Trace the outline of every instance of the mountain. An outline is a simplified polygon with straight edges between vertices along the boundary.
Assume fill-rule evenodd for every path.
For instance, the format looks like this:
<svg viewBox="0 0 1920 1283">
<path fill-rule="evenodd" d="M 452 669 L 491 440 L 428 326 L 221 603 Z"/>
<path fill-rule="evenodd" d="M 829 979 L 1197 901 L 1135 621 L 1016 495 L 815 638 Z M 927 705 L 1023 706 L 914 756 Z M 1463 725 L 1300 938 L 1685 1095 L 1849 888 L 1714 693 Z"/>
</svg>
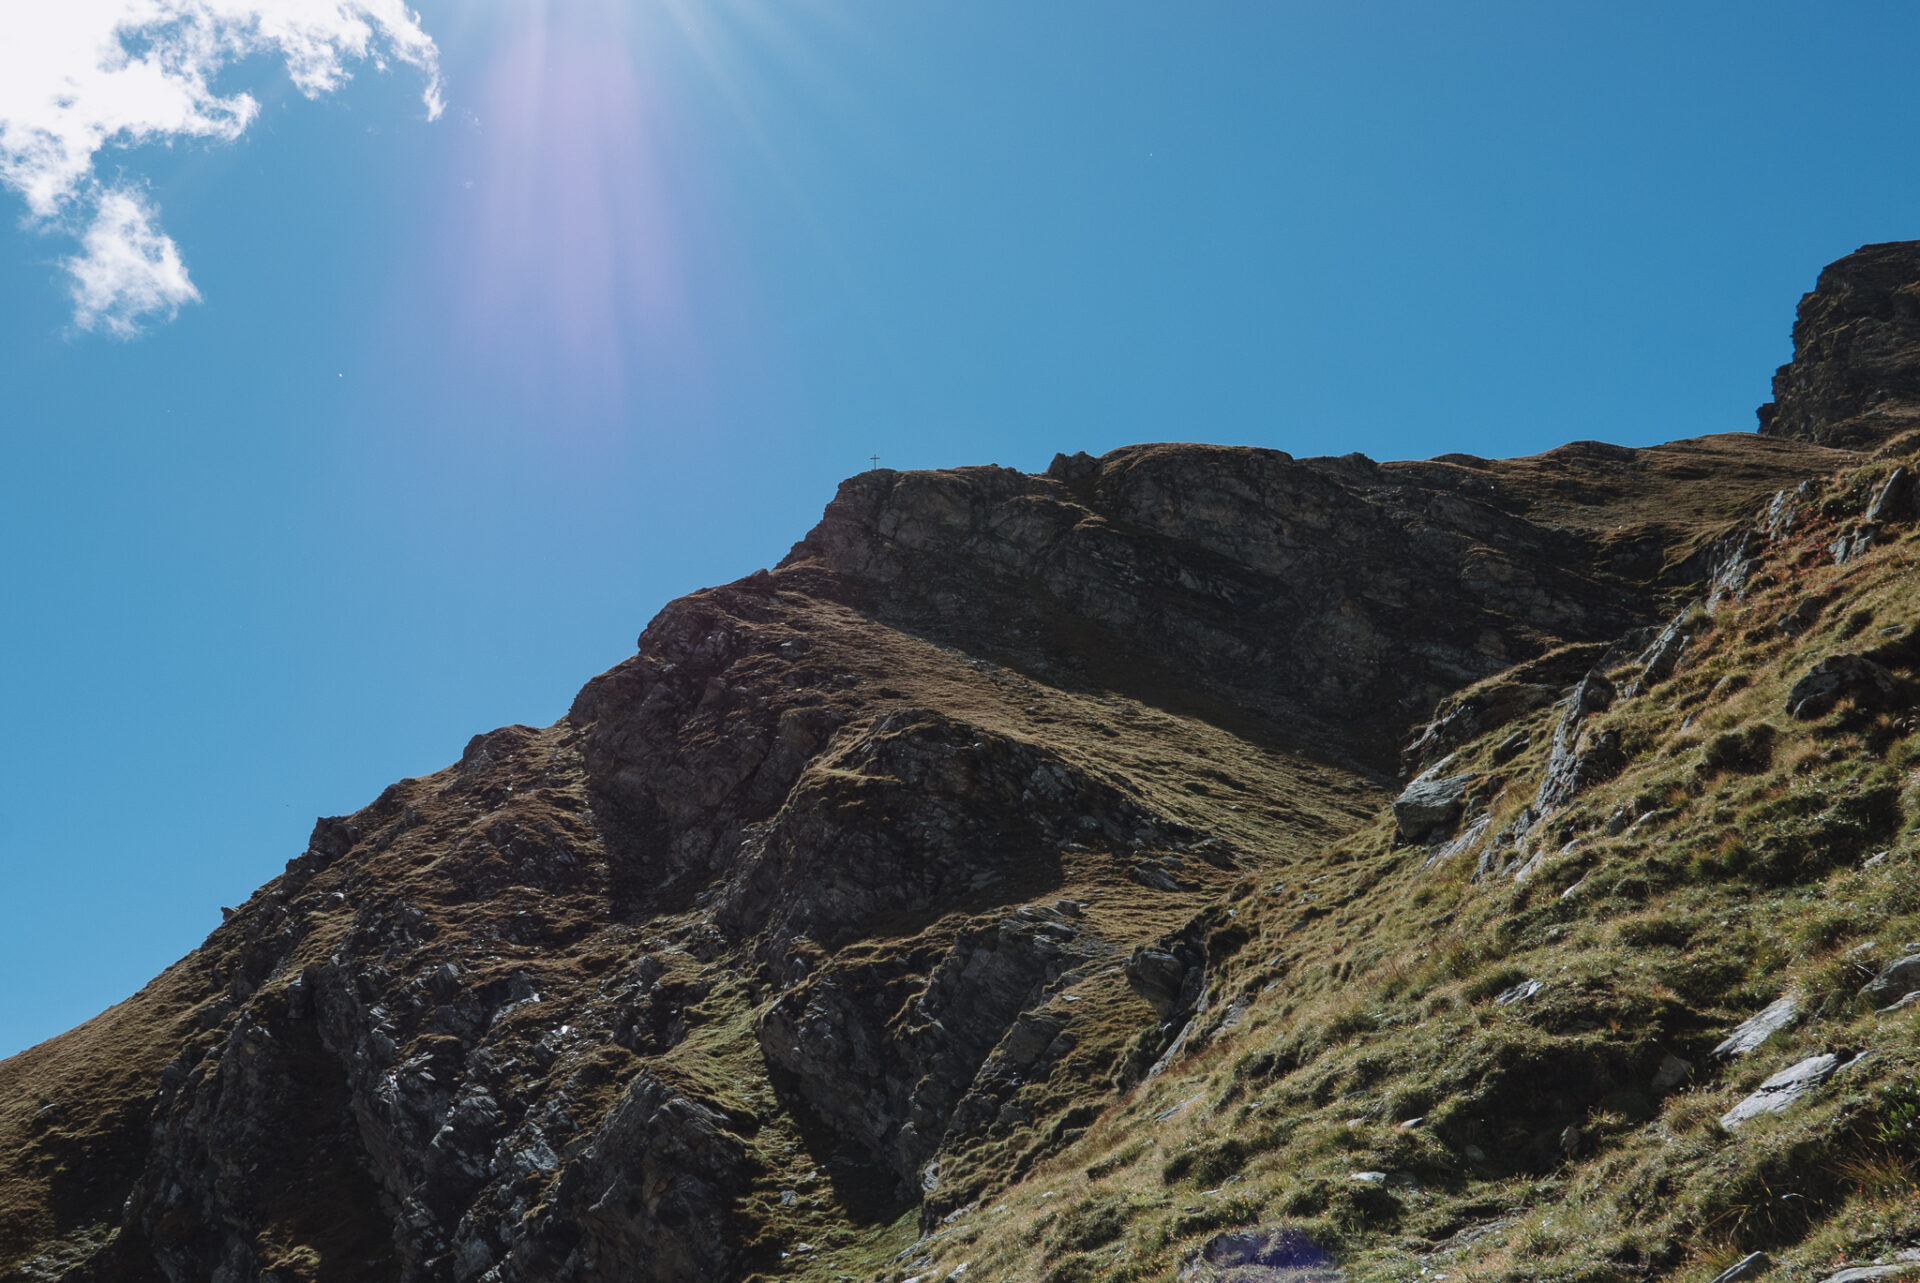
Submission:
<svg viewBox="0 0 1920 1283">
<path fill-rule="evenodd" d="M 1089 1279 L 1699 1275 L 1762 1249 L 1797 1271 L 1920 1245 L 1914 1016 L 1877 1014 L 1920 986 L 1920 798 L 1912 669 L 1920 659 L 1914 500 L 1920 360 L 1910 361 L 1920 245 L 1871 246 L 1829 268 L 1806 299 L 1761 431 L 1633 449 L 1582 441 L 1529 459 L 1295 459 L 1275 451 L 1171 443 L 1059 458 L 1039 476 L 991 467 L 851 477 L 780 566 L 670 603 L 558 723 L 477 735 L 457 763 L 315 825 L 309 845 L 181 963 L 91 1022 L 0 1064 L 0 1278 L 30 1280 Z M 1763 1008 L 1778 1027 L 1735 1054 L 1714 1047 Z"/>
</svg>

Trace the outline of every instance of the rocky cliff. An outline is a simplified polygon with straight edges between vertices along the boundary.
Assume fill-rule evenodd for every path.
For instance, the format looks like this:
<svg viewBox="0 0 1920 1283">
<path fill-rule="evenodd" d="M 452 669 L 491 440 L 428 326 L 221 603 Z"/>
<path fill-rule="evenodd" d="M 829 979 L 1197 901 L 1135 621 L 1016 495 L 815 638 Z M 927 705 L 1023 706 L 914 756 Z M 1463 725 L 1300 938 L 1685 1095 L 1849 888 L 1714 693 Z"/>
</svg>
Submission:
<svg viewBox="0 0 1920 1283">
<path fill-rule="evenodd" d="M 1824 269 L 1814 290 L 1802 298 L 1793 331 L 1795 357 L 1775 374 L 1773 401 L 1759 407 L 1760 433 L 1845 446 L 1867 446 L 1889 442 L 1920 427 L 1920 242 L 1898 242 L 1866 246 Z"/>
<path fill-rule="evenodd" d="M 90 1023 L 0 1065 L 0 1277 L 43 1280 L 537 1280 L 897 1277 L 993 1259 L 980 1277 L 1281 1277 L 1233 1269 L 1389 1269 L 1394 1172 L 1319 1199 L 1252 1181 L 1230 1213 L 1172 1212 L 1189 1178 L 1219 1184 L 1262 1169 L 1244 1129 L 1313 1130 L 1326 1110 L 1431 1110 L 1459 1123 L 1408 1134 L 1462 1192 L 1443 1215 L 1481 1224 L 1462 1207 L 1604 1149 L 1590 1111 L 1713 1017 L 1690 991 L 1635 998 L 1617 974 L 1542 1037 L 1613 1020 L 1618 1045 L 1528 1061 L 1509 1038 L 1444 1071 L 1412 1072 L 1477 1033 L 1445 1023 L 1359 1068 L 1352 1023 L 1397 966 L 1396 996 L 1484 988 L 1511 972 L 1512 904 L 1475 891 L 1593 867 L 1564 850 L 1598 823 L 1611 839 L 1643 822 L 1637 801 L 1595 811 L 1665 741 L 1618 716 L 1652 691 L 1711 720 L 1740 686 L 1702 657 L 1757 621 L 1747 603 L 1779 596 L 1795 556 L 1904 574 L 1910 491 L 1858 444 L 1902 450 L 1893 404 L 1848 389 L 1897 385 L 1897 315 L 1870 345 L 1834 337 L 1899 293 L 1899 247 L 1872 247 L 1830 269 L 1806 301 L 1768 430 L 1637 450 L 1583 442 L 1528 459 L 1383 463 L 1184 444 L 1058 458 L 1044 475 L 992 468 L 852 477 L 780 567 L 670 603 L 645 629 L 633 658 L 587 683 L 561 722 L 481 734 L 446 771 L 397 783 L 355 815 L 320 819 L 307 848 L 179 965 Z M 1812 704 L 1898 720 L 1907 658 L 1834 657 Z M 1827 637 L 1853 588 L 1825 581 L 1795 614 L 1805 635 Z M 1898 789 L 1870 805 L 1856 847 L 1902 834 Z M 1458 973 L 1412 981 L 1437 931 Z M 1596 902 L 1645 917 L 1655 880 Z M 1757 732 L 1711 750 L 1736 763 L 1760 754 Z M 1119 1204 L 1061 1184 L 1125 1181 Z M 1848 365 L 1868 345 L 1889 374 Z"/>
</svg>

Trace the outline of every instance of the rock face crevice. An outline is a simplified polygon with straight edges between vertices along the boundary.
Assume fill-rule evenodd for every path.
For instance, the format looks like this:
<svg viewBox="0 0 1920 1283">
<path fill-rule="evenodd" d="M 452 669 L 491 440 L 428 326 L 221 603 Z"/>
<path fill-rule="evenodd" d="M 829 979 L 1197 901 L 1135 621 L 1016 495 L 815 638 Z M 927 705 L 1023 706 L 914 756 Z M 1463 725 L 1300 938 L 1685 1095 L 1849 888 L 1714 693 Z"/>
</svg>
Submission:
<svg viewBox="0 0 1920 1283">
<path fill-rule="evenodd" d="M 669 603 L 644 630 L 633 656 L 587 683 L 560 722 L 480 734 L 445 771 L 396 783 L 356 814 L 320 819 L 305 850 L 150 989 L 81 1029 L 0 1065 L 0 1278 L 280 1283 L 374 1279 L 411 1283 L 772 1277 L 871 1252 L 875 1225 L 918 1203 L 927 1231 L 1043 1164 L 1176 1053 L 1237 1026 L 1257 991 L 1216 993 L 1216 974 L 1248 936 L 1221 903 L 1259 888 L 1305 927 L 1331 912 L 1294 868 L 1389 803 L 1403 764 L 1444 784 L 1453 748 L 1553 703 L 1605 656 L 1653 649 L 1680 602 L 1743 592 L 1755 537 L 1736 518 L 1854 455 L 1819 444 L 1896 403 L 1848 383 L 1860 352 L 1895 365 L 1907 287 L 1839 264 L 1801 310 L 1806 368 L 1787 379 L 1766 436 L 1717 436 L 1641 450 L 1580 442 L 1529 459 L 1389 463 L 1202 445 L 1154 445 L 1058 458 L 1044 475 L 989 468 L 854 476 L 779 567 Z M 1575 793 L 1614 767 L 1569 713 L 1562 775 Z M 1459 789 L 1407 823 L 1429 840 L 1478 802 Z"/>
</svg>

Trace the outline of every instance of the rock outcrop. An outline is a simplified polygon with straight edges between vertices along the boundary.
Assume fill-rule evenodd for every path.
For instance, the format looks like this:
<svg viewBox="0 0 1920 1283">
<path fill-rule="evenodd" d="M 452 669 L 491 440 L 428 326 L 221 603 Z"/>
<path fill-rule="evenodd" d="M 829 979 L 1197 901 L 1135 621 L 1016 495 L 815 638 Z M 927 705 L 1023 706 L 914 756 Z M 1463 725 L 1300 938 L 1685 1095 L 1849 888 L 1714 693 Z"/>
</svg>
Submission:
<svg viewBox="0 0 1920 1283">
<path fill-rule="evenodd" d="M 1868 245 L 1826 267 L 1813 290 L 1802 298 L 1793 330 L 1794 358 L 1773 377 L 1774 400 L 1759 408 L 1760 433 L 1856 448 L 1888 441 L 1920 427 L 1920 241 Z"/>
<path fill-rule="evenodd" d="M 816 528 L 783 564 L 832 571 L 862 606 L 899 625 L 1071 687 L 1095 687 L 1148 699 L 1208 700 L 1252 736 L 1302 746 L 1376 771 L 1392 771 L 1403 732 L 1450 692 L 1568 642 L 1607 642 L 1654 614 L 1660 590 L 1698 573 L 1687 560 L 1703 509 L 1721 502 L 1691 484 L 1704 473 L 1785 464 L 1787 476 L 1816 462 L 1803 452 L 1755 458 L 1738 439 L 1711 438 L 1640 451 L 1580 442 L 1531 460 L 1491 461 L 1452 456 L 1423 463 L 1376 463 L 1361 456 L 1299 460 L 1277 451 L 1195 446 L 1132 446 L 1099 459 L 1061 456 L 1042 477 L 993 468 L 909 475 L 877 470 L 848 479 Z"/>
</svg>

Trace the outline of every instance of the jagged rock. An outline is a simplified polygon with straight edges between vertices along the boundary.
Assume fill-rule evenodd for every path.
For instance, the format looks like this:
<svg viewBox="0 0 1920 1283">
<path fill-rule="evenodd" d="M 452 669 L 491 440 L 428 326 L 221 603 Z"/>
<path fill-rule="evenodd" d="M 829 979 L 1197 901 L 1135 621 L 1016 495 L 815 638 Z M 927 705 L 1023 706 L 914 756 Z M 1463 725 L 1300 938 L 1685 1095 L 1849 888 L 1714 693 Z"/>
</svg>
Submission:
<svg viewBox="0 0 1920 1283">
<path fill-rule="evenodd" d="M 1770 1076 L 1751 1094 L 1740 1101 L 1720 1117 L 1721 1125 L 1730 1130 L 1759 1115 L 1786 1110 L 1827 1079 L 1840 1065 L 1839 1057 L 1829 1052 L 1808 1057 Z"/>
<path fill-rule="evenodd" d="M 1084 451 L 1079 451 L 1070 456 L 1063 453 L 1057 453 L 1044 474 L 1076 488 L 1083 487 L 1097 478 L 1100 469 L 1098 460 Z"/>
<path fill-rule="evenodd" d="M 1467 824 L 1460 834 L 1432 849 L 1422 868 L 1432 868 L 1475 848 L 1486 835 L 1493 819 L 1490 815 L 1482 814 Z"/>
<path fill-rule="evenodd" d="M 1907 242 L 1867 245 L 1823 269 L 1815 289 L 1802 298 L 1793 330 L 1794 358 L 1773 377 L 1774 400 L 1758 410 L 1762 435 L 1792 437 L 1833 445 L 1861 445 L 1886 439 L 1911 426 L 1920 396 L 1920 306 L 1912 286 L 1920 276 L 1920 245 Z"/>
<path fill-rule="evenodd" d="M 1641 657 L 1641 681 L 1646 686 L 1652 686 L 1670 677 L 1677 668 L 1690 639 L 1690 634 L 1685 627 L 1688 616 L 1684 614 L 1669 623 Z"/>
<path fill-rule="evenodd" d="M 1551 688 L 1536 681 L 1501 681 L 1442 705 L 1401 753 L 1402 773 L 1412 778 L 1425 774 L 1454 749 L 1554 700 Z"/>
<path fill-rule="evenodd" d="M 1763 542 L 1757 530 L 1741 531 L 1722 546 L 1710 575 L 1704 609 L 1714 615 L 1726 601 L 1740 602 L 1745 599 L 1748 581 L 1752 574 Z"/>
<path fill-rule="evenodd" d="M 1147 1000 L 1162 1021 L 1169 1021 L 1192 1008 L 1205 984 L 1204 956 L 1191 944 L 1180 942 L 1170 949 L 1138 947 L 1127 960 L 1125 972 L 1129 984 Z"/>
<path fill-rule="evenodd" d="M 1182 889 L 1180 883 L 1174 875 L 1163 863 L 1144 861 L 1128 866 L 1128 875 L 1133 881 L 1152 889 L 1169 892 L 1173 892 Z"/>
<path fill-rule="evenodd" d="M 306 849 L 323 867 L 347 853 L 362 836 L 361 829 L 346 817 L 321 817 L 316 820 Z"/>
<path fill-rule="evenodd" d="M 1598 660 L 1590 665 L 1587 671 L 1606 671 L 1637 660 L 1642 655 L 1654 644 L 1662 631 L 1662 625 L 1646 625 L 1625 631 L 1604 647 Z"/>
<path fill-rule="evenodd" d="M 1773 1265 L 1772 1259 L 1764 1252 L 1754 1252 L 1744 1257 L 1715 1277 L 1712 1283 L 1740 1283 L 1744 1280 L 1756 1278 L 1770 1270 Z"/>
<path fill-rule="evenodd" d="M 1556 728 L 1552 753 L 1534 801 L 1535 808 L 1544 812 L 1564 805 L 1593 784 L 1609 779 L 1623 767 L 1626 761 L 1620 749 L 1618 733 L 1610 729 L 1591 734 L 1585 719 L 1610 707 L 1616 696 L 1615 688 L 1605 676 L 1595 671 L 1582 680 L 1568 699 Z"/>
<path fill-rule="evenodd" d="M 1492 838 L 1483 849 L 1477 862 L 1474 878 L 1477 883 L 1497 873 L 1510 873 L 1515 869 L 1524 865 L 1528 858 L 1527 839 L 1542 817 L 1530 804 L 1522 808 L 1521 812 Z"/>
<path fill-rule="evenodd" d="M 1786 994 L 1735 1028 L 1731 1034 L 1714 1048 L 1714 1055 L 1724 1058 L 1732 1058 L 1747 1054 L 1756 1049 L 1775 1033 L 1791 1025 L 1801 1014 L 1801 1003 L 1797 994 Z"/>
<path fill-rule="evenodd" d="M 1913 1272 L 1914 1266 L 1909 1263 L 1892 1263 L 1888 1264 L 1848 1267 L 1826 1276 L 1820 1283 L 1869 1283 L 1873 1280 L 1896 1277 Z"/>
<path fill-rule="evenodd" d="M 1879 540 L 1880 532 L 1877 526 L 1862 525 L 1836 539 L 1828 548 L 1835 565 L 1845 564 L 1860 557 L 1873 548 Z"/>
<path fill-rule="evenodd" d="M 863 960 L 830 966 L 791 990 L 760 1019 L 757 1036 L 766 1058 L 788 1075 L 792 1091 L 904 1191 L 917 1183 L 920 1171 L 941 1147 L 984 1132 L 999 1114 L 1016 1079 L 1071 1049 L 1073 1038 L 1061 1016 L 1031 1014 L 1042 992 L 1074 967 L 1105 956 L 1112 948 L 1082 935 L 1064 915 L 1044 911 L 1031 917 L 1015 914 L 962 934 L 932 968 L 905 1024 L 895 1024 L 884 994 L 901 980 L 906 958 Z"/>
<path fill-rule="evenodd" d="M 1794 718 L 1804 720 L 1823 716 L 1844 699 L 1870 709 L 1888 708 L 1899 703 L 1899 687 L 1895 676 L 1880 664 L 1862 655 L 1837 655 L 1821 660 L 1791 688 L 1786 701 L 1786 711 Z"/>
<path fill-rule="evenodd" d="M 1866 523 L 1877 526 L 1881 524 L 1910 519 L 1920 512 L 1920 493 L 1917 493 L 1913 475 L 1903 466 L 1894 469 L 1867 508 L 1864 517 Z"/>
<path fill-rule="evenodd" d="M 1792 531 L 1800 517 L 1799 496 L 1783 489 L 1776 493 L 1770 503 L 1761 523 L 1762 530 L 1769 539 L 1779 540 Z"/>
<path fill-rule="evenodd" d="M 714 1279 L 733 1273 L 746 1248 L 733 1210 L 752 1174 L 745 1148 L 724 1114 L 645 1074 L 635 1079 L 555 1185 L 551 1196 L 563 1215 L 545 1218 L 544 1230 L 515 1245 L 505 1260 L 486 1272 L 489 1283 L 538 1283 L 618 1277 L 637 1278 Z M 471 1217 L 463 1226 L 464 1260 L 476 1265 L 483 1254 L 471 1248 L 492 1230 L 488 1223 Z"/>
<path fill-rule="evenodd" d="M 1475 777 L 1467 774 L 1435 778 L 1429 775 L 1413 781 L 1392 804 L 1398 834 L 1401 840 L 1409 842 L 1424 842 L 1451 829 L 1460 816 L 1465 796 Z"/>
<path fill-rule="evenodd" d="M 1898 995 L 1920 988 L 1920 954 L 1913 954 L 1901 958 L 1889 964 L 1871 981 L 1861 989 L 1861 995 L 1875 1002 L 1884 1002 Z"/>
<path fill-rule="evenodd" d="M 1537 979 L 1527 979 L 1499 993 L 1494 1000 L 1496 1005 L 1509 1006 L 1525 1001 L 1541 991 L 1544 986 L 1543 982 Z"/>
<path fill-rule="evenodd" d="M 1544 868 L 1548 853 L 1544 848 L 1534 852 L 1530 858 L 1521 863 L 1519 867 L 1513 871 L 1512 878 L 1516 885 L 1523 885 L 1528 882 Z M 1563 848 L 1563 853 L 1577 844 L 1569 843 L 1567 848 Z"/>
<path fill-rule="evenodd" d="M 1604 711 L 1610 707 L 1616 696 L 1615 688 L 1603 675 L 1596 671 L 1588 674 L 1575 689 L 1568 701 L 1568 709 L 1562 720 L 1570 717 L 1576 720 L 1595 712 Z"/>
</svg>

